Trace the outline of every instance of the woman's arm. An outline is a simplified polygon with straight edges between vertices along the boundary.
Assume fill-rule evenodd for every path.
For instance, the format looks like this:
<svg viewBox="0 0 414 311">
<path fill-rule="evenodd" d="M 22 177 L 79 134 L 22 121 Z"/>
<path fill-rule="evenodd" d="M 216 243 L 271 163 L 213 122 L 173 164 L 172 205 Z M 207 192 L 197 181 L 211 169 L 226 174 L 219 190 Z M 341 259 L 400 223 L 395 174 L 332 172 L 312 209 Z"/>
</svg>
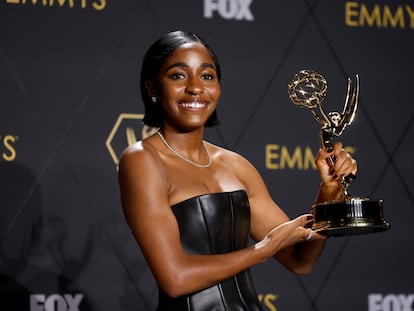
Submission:
<svg viewBox="0 0 414 311">
<path fill-rule="evenodd" d="M 252 166 L 249 170 L 245 170 L 242 177 L 247 185 L 252 212 L 251 234 L 255 240 L 260 241 L 269 236 L 277 240 L 277 231 L 271 231 L 274 229 L 284 225 L 289 220 L 287 216 L 271 198 L 262 179 Z M 302 243 L 308 235 L 308 230 L 299 225 L 289 236 L 281 237 L 284 241 L 280 242 L 283 249 L 277 252 L 274 257 L 283 265 L 288 269 L 297 274 L 306 274 L 310 273 L 320 256 L 324 248 L 326 241 L 326 237 L 313 231 L 311 242 Z M 336 143 L 333 151 L 329 153 L 325 150 L 320 150 L 315 161 L 321 180 L 320 190 L 315 203 L 341 199 L 344 194 L 340 183 L 341 177 L 352 173 L 356 174 L 356 163 L 354 159 L 342 149 L 342 143 Z M 333 166 L 329 165 L 328 157 L 333 156 L 337 159 Z"/>
<path fill-rule="evenodd" d="M 143 144 L 138 143 L 132 147 L 128 148 L 121 157 L 119 169 L 119 180 L 123 210 L 127 221 L 150 267 L 159 286 L 170 296 L 175 297 L 193 292 L 211 286 L 236 274 L 258 263 L 265 261 L 281 248 L 278 243 L 270 243 L 266 240 L 243 250 L 221 255 L 193 255 L 185 254 L 181 246 L 178 225 L 168 201 L 168 180 L 164 173 L 163 165 L 154 151 L 151 151 L 151 145 L 144 148 Z M 277 238 L 287 235 L 298 226 L 303 226 L 307 222 L 306 217 L 301 217 L 288 223 L 278 231 L 283 229 L 285 233 L 278 233 Z"/>
</svg>

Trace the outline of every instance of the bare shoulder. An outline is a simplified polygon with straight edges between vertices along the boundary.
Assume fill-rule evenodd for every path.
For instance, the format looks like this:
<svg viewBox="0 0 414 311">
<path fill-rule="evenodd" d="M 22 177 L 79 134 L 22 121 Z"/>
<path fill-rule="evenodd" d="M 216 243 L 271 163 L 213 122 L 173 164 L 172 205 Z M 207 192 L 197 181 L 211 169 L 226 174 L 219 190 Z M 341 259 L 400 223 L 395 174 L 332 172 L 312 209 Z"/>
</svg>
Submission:
<svg viewBox="0 0 414 311">
<path fill-rule="evenodd" d="M 149 161 L 156 161 L 158 157 L 156 151 L 149 138 L 147 139 L 138 141 L 131 145 L 126 148 L 122 153 L 120 157 L 119 164 L 120 166 L 127 165 L 135 164 L 139 165 L 141 163 Z"/>
<path fill-rule="evenodd" d="M 137 178 L 137 180 L 146 178 L 153 177 L 162 175 L 163 166 L 156 149 L 151 140 L 151 137 L 141 141 L 138 141 L 125 149 L 121 155 L 119 163 L 119 177 L 122 178 L 126 176 Z"/>
</svg>

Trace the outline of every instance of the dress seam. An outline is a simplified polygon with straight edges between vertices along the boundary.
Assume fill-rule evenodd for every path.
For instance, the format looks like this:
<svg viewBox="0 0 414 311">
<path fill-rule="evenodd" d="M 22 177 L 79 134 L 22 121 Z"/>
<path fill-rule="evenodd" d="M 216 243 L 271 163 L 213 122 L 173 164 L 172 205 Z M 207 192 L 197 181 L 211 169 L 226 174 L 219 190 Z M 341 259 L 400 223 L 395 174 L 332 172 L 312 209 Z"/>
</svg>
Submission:
<svg viewBox="0 0 414 311">
<path fill-rule="evenodd" d="M 214 254 L 215 253 L 215 249 L 212 242 L 210 229 L 208 223 L 207 219 L 205 215 L 204 209 L 205 207 L 201 198 L 197 198 L 201 211 L 202 217 L 203 215 L 203 220 L 206 225 L 206 229 L 208 237 L 210 252 Z"/>
</svg>

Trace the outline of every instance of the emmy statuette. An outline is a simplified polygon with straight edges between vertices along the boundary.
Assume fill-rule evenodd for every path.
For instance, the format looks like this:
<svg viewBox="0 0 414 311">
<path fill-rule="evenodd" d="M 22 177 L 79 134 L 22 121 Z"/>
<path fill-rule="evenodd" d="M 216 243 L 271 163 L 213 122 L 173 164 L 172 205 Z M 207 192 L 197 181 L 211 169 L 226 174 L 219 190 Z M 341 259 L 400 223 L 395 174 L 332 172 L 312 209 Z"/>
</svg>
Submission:
<svg viewBox="0 0 414 311">
<path fill-rule="evenodd" d="M 390 224 L 383 219 L 383 201 L 350 196 L 347 189 L 356 177 L 352 174 L 342 178 L 341 183 L 344 191 L 344 196 L 340 200 L 320 203 L 316 204 L 312 206 L 312 212 L 314 219 L 312 229 L 328 236 L 334 236 L 359 235 L 384 231 L 390 228 Z M 333 138 L 341 135 L 347 126 L 353 122 L 356 112 L 358 104 L 359 88 L 359 78 L 357 74 L 356 78 L 356 82 L 352 92 L 352 82 L 348 77 L 347 93 L 343 110 L 341 113 L 335 111 L 326 113 L 321 104 L 327 93 L 327 82 L 321 74 L 311 70 L 301 70 L 292 77 L 288 84 L 288 91 L 289 97 L 295 105 L 309 109 L 314 119 L 321 125 L 320 134 L 320 143 L 322 148 L 331 149 L 333 145 Z M 331 164 L 336 160 L 330 157 Z"/>
</svg>

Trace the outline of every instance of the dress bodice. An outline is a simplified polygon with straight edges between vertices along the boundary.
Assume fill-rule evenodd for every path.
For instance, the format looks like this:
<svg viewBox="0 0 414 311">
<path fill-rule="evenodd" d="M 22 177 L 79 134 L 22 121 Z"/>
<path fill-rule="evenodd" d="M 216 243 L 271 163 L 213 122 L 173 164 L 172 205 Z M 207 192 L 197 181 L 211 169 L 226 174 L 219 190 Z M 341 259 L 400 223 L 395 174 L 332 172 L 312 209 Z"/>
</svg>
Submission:
<svg viewBox="0 0 414 311">
<path fill-rule="evenodd" d="M 176 217 L 179 226 L 181 243 L 186 253 L 191 254 L 210 255 L 227 253 L 247 247 L 250 224 L 250 207 L 246 192 L 242 189 L 237 191 L 208 194 L 197 196 L 176 204 L 171 207 Z M 246 270 L 216 285 L 194 293 L 176 298 L 169 297 L 160 290 L 159 295 L 159 304 L 157 310 L 161 311 L 201 311 L 226 310 L 255 311 L 262 310 L 248 270 Z"/>
</svg>

